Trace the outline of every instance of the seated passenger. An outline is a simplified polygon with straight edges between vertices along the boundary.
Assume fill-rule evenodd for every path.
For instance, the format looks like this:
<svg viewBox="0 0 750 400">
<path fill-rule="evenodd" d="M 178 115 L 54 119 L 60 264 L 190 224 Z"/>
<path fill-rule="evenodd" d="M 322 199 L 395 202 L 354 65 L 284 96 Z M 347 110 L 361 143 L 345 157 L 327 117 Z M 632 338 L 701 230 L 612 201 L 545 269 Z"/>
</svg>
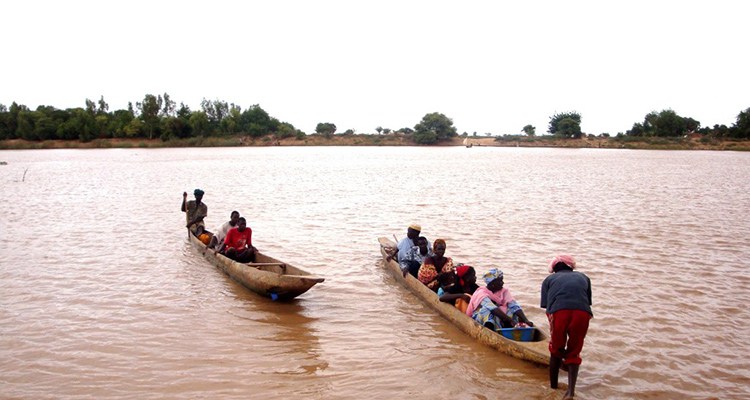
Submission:
<svg viewBox="0 0 750 400">
<path fill-rule="evenodd" d="M 456 308 L 465 313 L 472 295 L 478 287 L 476 284 L 476 274 L 473 267 L 466 265 L 460 265 L 455 268 L 455 274 L 444 273 L 439 275 L 438 279 L 440 286 L 437 293 L 441 302 L 445 302 L 453 304 Z"/>
<path fill-rule="evenodd" d="M 534 326 L 532 322 L 528 320 L 520 306 L 515 300 L 508 289 L 504 288 L 503 271 L 493 268 L 483 276 L 487 286 L 478 288 L 474 293 L 465 314 L 470 316 L 476 321 L 489 329 L 496 330 L 503 328 L 517 327 L 520 324 L 530 326 Z"/>
<path fill-rule="evenodd" d="M 216 233 L 212 237 L 208 247 L 218 250 L 223 243 L 227 233 L 231 228 L 236 227 L 240 217 L 239 211 L 232 211 L 230 215 L 230 220 L 223 223 L 220 227 L 216 229 Z"/>
<path fill-rule="evenodd" d="M 417 224 L 411 224 L 407 230 L 407 237 L 401 240 L 397 245 L 396 254 L 391 256 L 391 258 L 396 257 L 404 276 L 409 273 L 416 277 L 422 261 L 423 257 L 419 258 L 416 255 L 420 253 L 428 255 L 431 251 L 430 243 L 425 237 L 427 252 L 423 252 L 419 244 L 421 230 L 421 226 Z"/>
<path fill-rule="evenodd" d="M 404 258 L 405 263 L 400 264 L 405 277 L 407 272 L 416 278 L 418 277 L 418 272 L 421 265 L 426 257 L 429 257 L 434 255 L 431 248 L 429 248 L 429 243 L 425 237 L 421 236 L 417 239 L 417 246 L 409 249 L 407 254 Z"/>
<path fill-rule="evenodd" d="M 465 312 L 465 307 L 471 299 L 471 295 L 464 292 L 462 287 L 457 283 L 458 277 L 452 272 L 448 272 L 439 274 L 437 280 L 440 286 L 437 291 L 438 296 L 440 301 L 451 304 L 463 312 Z M 464 306 L 462 310 L 461 304 Z"/>
<path fill-rule="evenodd" d="M 456 275 L 458 279 L 457 283 L 461 286 L 464 292 L 471 295 L 480 287 L 476 283 L 476 272 L 474 268 L 468 265 L 461 264 L 455 268 Z"/>
<path fill-rule="evenodd" d="M 418 278 L 421 282 L 434 291 L 437 291 L 439 285 L 438 284 L 437 278 L 440 273 L 449 272 L 453 272 L 453 260 L 449 257 L 444 257 L 446 246 L 444 239 L 436 239 L 433 247 L 434 255 L 429 257 L 426 257 L 419 269 Z"/>
<path fill-rule="evenodd" d="M 238 221 L 237 227 L 230 229 L 227 233 L 224 243 L 219 251 L 227 257 L 238 262 L 243 263 L 253 262 L 255 258 L 255 254 L 257 250 L 252 244 L 251 235 L 252 237 L 252 230 L 246 226 L 246 221 L 244 217 L 240 217 Z"/>
</svg>

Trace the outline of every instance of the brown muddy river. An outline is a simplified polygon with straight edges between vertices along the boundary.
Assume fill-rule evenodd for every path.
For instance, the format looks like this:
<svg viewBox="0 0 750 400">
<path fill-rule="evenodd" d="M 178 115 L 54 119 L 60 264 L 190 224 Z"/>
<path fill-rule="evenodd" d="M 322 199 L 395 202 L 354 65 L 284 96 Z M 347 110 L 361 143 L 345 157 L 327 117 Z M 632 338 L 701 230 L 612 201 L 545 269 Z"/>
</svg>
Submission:
<svg viewBox="0 0 750 400">
<path fill-rule="evenodd" d="M 503 268 L 506 284 L 535 323 L 547 327 L 538 293 L 550 257 L 560 252 L 573 253 L 593 284 L 595 315 L 585 344 L 577 394 L 580 399 L 742 399 L 750 397 L 750 311 L 750 153 L 568 149 L 353 147 L 53 150 L 0 151 L 0 181 L 5 207 L 0 220 L 0 399 L 268 399 L 497 399 L 558 399 L 563 392 L 547 389 L 547 371 L 475 343 L 398 285 L 381 265 L 377 236 L 403 237 L 409 222 L 421 223 L 425 237 L 447 239 L 447 255 L 478 269 Z M 257 248 L 327 279 L 292 303 L 277 303 L 251 293 L 208 264 L 186 240 L 184 214 L 179 211 L 182 191 L 205 189 L 209 227 L 219 226 L 235 208 L 248 219 Z"/>
</svg>

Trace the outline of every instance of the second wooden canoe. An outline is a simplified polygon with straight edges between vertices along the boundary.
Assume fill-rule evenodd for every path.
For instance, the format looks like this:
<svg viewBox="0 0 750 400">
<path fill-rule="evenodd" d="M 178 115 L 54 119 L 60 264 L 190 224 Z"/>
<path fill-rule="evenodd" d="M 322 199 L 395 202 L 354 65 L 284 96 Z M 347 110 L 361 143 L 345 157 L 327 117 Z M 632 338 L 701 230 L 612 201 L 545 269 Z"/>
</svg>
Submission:
<svg viewBox="0 0 750 400">
<path fill-rule="evenodd" d="M 434 292 L 411 275 L 404 276 L 397 262 L 388 256 L 396 249 L 396 243 L 385 237 L 378 238 L 380 244 L 382 257 L 386 268 L 393 276 L 399 282 L 424 303 L 434 309 L 443 317 L 474 339 L 499 351 L 516 358 L 529 361 L 541 365 L 549 365 L 548 337 L 542 330 L 535 328 L 531 341 L 518 341 L 507 338 L 490 329 L 483 327 L 472 318 L 459 310 L 454 306 L 448 303 L 441 302 Z"/>
</svg>

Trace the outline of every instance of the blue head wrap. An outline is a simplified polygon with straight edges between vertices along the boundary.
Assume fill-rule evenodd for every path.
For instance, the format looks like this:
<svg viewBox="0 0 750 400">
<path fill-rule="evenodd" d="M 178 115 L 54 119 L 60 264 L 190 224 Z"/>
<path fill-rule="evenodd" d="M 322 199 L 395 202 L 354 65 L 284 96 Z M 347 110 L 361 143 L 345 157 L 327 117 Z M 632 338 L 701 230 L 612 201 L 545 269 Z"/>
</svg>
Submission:
<svg viewBox="0 0 750 400">
<path fill-rule="evenodd" d="M 486 284 L 488 284 L 494 280 L 503 277 L 503 272 L 497 268 L 493 268 L 483 275 L 483 278 Z"/>
</svg>

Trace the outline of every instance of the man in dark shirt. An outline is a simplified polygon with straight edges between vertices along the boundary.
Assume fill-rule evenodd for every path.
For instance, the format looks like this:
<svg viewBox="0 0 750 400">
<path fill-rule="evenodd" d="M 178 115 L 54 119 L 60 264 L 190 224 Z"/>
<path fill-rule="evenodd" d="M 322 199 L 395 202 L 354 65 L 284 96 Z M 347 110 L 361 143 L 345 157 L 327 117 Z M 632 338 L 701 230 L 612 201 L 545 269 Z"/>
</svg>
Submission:
<svg viewBox="0 0 750 400">
<path fill-rule="evenodd" d="M 574 271 L 576 263 L 572 256 L 561 255 L 554 258 L 549 265 L 550 274 L 543 282 L 541 288 L 541 307 L 545 308 L 550 324 L 550 384 L 552 388 L 557 388 L 560 367 L 568 371 L 568 389 L 564 398 L 573 398 L 575 394 L 575 387 L 578 373 L 581 362 L 580 354 L 588 328 L 590 319 L 593 315 L 591 308 L 592 300 L 592 293 L 590 279 L 584 274 Z"/>
</svg>

